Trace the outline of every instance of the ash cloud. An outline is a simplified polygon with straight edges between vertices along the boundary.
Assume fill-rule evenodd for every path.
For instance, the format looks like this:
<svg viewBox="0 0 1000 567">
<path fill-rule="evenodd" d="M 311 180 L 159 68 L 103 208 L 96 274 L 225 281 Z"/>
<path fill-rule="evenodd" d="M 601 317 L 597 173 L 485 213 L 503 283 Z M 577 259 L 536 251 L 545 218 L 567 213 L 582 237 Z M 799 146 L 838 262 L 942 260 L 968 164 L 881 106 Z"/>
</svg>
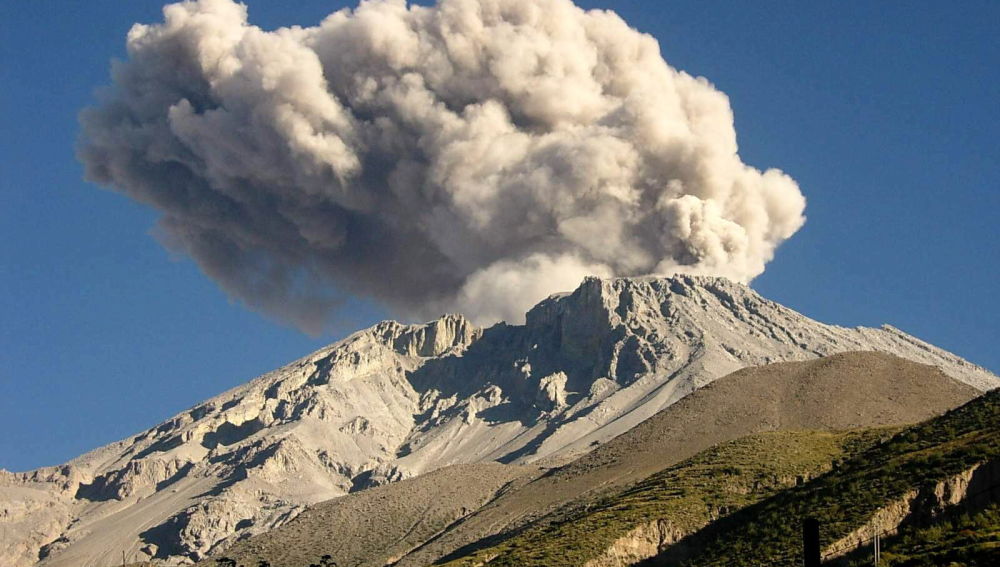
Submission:
<svg viewBox="0 0 1000 567">
<path fill-rule="evenodd" d="M 793 179 L 775 168 L 763 172 L 741 162 L 728 98 L 705 80 L 674 69 L 663 60 L 656 39 L 633 30 L 613 12 L 581 10 L 569 0 L 441 0 L 433 7 L 407 6 L 403 0 L 372 0 L 332 14 L 313 27 L 266 31 L 248 23 L 246 7 L 228 0 L 199 0 L 165 6 L 163 24 L 134 26 L 127 37 L 128 58 L 113 65 L 112 80 L 96 106 L 83 110 L 79 154 L 89 178 L 163 212 L 156 232 L 167 247 L 191 256 L 226 291 L 254 308 L 316 332 L 328 323 L 345 294 L 361 294 L 381 302 L 402 318 L 425 317 L 458 310 L 478 321 L 521 320 L 525 309 L 546 295 L 574 287 L 584 275 L 715 274 L 746 282 L 762 272 L 777 246 L 802 226 L 805 201 Z"/>
</svg>

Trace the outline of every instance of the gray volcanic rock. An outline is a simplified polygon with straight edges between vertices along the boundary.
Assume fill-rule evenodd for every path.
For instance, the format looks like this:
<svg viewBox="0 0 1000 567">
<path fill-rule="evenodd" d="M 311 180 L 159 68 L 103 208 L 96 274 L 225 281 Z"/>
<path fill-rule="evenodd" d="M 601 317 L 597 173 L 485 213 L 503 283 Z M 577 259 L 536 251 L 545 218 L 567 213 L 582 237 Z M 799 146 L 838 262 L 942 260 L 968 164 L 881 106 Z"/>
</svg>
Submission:
<svg viewBox="0 0 1000 567">
<path fill-rule="evenodd" d="M 573 293 L 550 297 L 529 311 L 524 326 L 499 324 L 484 330 L 453 314 L 420 326 L 383 322 L 203 403 L 135 437 L 96 450 L 49 472 L 6 474 L 0 480 L 2 534 L 0 563 L 17 567 L 35 562 L 43 551 L 42 565 L 102 566 L 120 563 L 122 550 L 141 558 L 152 557 L 190 563 L 241 538 L 280 526 L 313 503 L 451 465 L 492 461 L 521 464 L 547 459 L 568 459 L 628 430 L 697 388 L 740 368 L 780 361 L 803 360 L 845 351 L 875 350 L 939 367 L 949 376 L 983 390 L 1000 384 L 990 372 L 891 327 L 850 329 L 822 324 L 765 299 L 745 286 L 719 278 L 679 276 L 670 278 L 588 279 Z"/>
<path fill-rule="evenodd" d="M 968 402 L 981 392 L 943 374 L 939 369 L 878 352 L 849 352 L 806 361 L 784 362 L 739 370 L 698 389 L 632 429 L 563 466 L 545 469 L 510 465 L 460 465 L 438 470 L 413 479 L 319 503 L 278 529 L 239 542 L 222 553 L 244 565 L 254 565 L 263 560 L 275 567 L 302 567 L 329 553 L 337 564 L 358 567 L 382 567 L 392 558 L 394 567 L 424 567 L 446 558 L 460 558 L 484 544 L 487 548 L 469 563 L 490 555 L 489 546 L 529 525 L 559 523 L 639 481 L 710 447 L 754 433 L 781 430 L 842 430 L 878 426 L 895 426 L 923 421 Z M 469 502 L 519 472 L 518 481 L 509 483 L 483 506 L 472 506 Z M 456 520 L 440 522 L 442 516 Z"/>
</svg>

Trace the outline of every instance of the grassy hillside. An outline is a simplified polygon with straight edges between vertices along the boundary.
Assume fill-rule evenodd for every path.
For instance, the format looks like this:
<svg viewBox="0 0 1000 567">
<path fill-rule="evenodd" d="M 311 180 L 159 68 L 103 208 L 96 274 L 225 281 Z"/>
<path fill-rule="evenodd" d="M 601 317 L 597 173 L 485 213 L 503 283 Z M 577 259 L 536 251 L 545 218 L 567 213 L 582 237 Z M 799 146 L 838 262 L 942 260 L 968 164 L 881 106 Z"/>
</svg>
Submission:
<svg viewBox="0 0 1000 567">
<path fill-rule="evenodd" d="M 841 431 L 864 427 L 910 424 L 922 421 L 969 401 L 978 393 L 950 379 L 934 367 L 916 364 L 884 353 L 845 353 L 808 361 L 780 363 L 742 369 L 699 389 L 620 436 L 520 489 L 506 494 L 458 523 L 445 533 L 404 557 L 399 567 L 423 567 L 446 558 L 462 557 L 486 544 L 517 533 L 541 519 L 560 523 L 564 510 L 592 506 L 606 496 L 614 494 L 708 448 L 755 433 L 778 430 L 808 430 Z"/>
<path fill-rule="evenodd" d="M 750 436 L 714 447 L 648 478 L 622 493 L 553 523 L 532 527 L 507 540 L 448 563 L 452 566 L 490 565 L 499 566 L 543 565 L 552 567 L 581 565 L 599 556 L 617 540 L 639 526 L 665 518 L 669 520 L 669 530 L 682 534 L 692 532 L 721 516 L 759 501 L 801 480 L 815 476 L 829 469 L 834 460 L 857 452 L 896 431 L 888 429 L 872 429 L 859 432 L 836 433 L 824 432 L 770 432 Z"/>
<path fill-rule="evenodd" d="M 768 564 L 793 566 L 800 563 L 800 527 L 803 517 L 812 516 L 821 521 L 821 544 L 825 548 L 868 522 L 875 512 L 889 503 L 900 499 L 907 492 L 945 480 L 978 464 L 1000 458 L 1000 392 L 994 391 L 940 417 L 902 431 L 887 442 L 864 450 L 832 471 L 802 486 L 787 490 L 715 523 L 668 550 L 650 564 L 663 565 L 735 566 Z"/>
<path fill-rule="evenodd" d="M 602 502 L 545 524 L 537 524 L 510 537 L 446 562 L 449 566 L 579 566 L 603 557 L 596 565 L 611 565 L 627 557 L 628 545 L 667 545 L 679 540 L 645 565 L 736 566 L 801 564 L 801 520 L 809 515 L 821 520 L 823 549 L 868 523 L 875 512 L 911 491 L 950 478 L 976 465 L 1000 458 L 1000 392 L 992 392 L 940 417 L 903 430 L 870 429 L 844 433 L 779 432 L 754 435 L 717 446 L 665 470 Z M 915 528 L 885 542 L 884 565 L 948 565 L 959 546 L 970 556 L 956 565 L 979 565 L 974 558 L 996 553 L 996 509 L 924 530 Z M 812 478 L 796 486 L 796 477 Z M 836 562 L 850 565 L 850 557 Z"/>
<path fill-rule="evenodd" d="M 1000 565 L 1000 505 L 994 504 L 975 514 L 952 514 L 928 527 L 913 527 L 901 531 L 898 536 L 884 540 L 881 565 L 888 567 L 931 567 L 943 565 L 955 565 L 969 567 L 989 567 Z M 858 567 L 871 564 L 870 558 L 858 558 L 850 562 L 851 567 Z"/>
</svg>

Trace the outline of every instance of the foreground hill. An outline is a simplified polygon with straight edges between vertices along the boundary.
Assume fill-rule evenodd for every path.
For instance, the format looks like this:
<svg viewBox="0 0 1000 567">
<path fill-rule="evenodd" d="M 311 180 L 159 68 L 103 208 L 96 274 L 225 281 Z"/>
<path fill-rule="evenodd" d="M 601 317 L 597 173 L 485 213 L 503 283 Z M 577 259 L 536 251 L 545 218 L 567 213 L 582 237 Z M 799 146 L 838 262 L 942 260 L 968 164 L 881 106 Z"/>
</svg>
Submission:
<svg viewBox="0 0 1000 567">
<path fill-rule="evenodd" d="M 829 473 L 800 486 L 785 491 L 712 524 L 659 554 L 649 565 L 762 565 L 798 565 L 800 561 L 799 529 L 802 519 L 808 516 L 820 519 L 823 556 L 828 563 L 848 563 L 851 555 L 868 554 L 873 524 L 884 535 L 896 534 L 900 527 L 930 525 L 957 511 L 977 512 L 1000 500 L 1000 392 L 993 391 L 943 416 L 907 429 L 849 459 Z M 895 546 L 897 555 L 920 550 L 908 549 L 905 541 L 890 541 L 890 550 Z"/>
<path fill-rule="evenodd" d="M 439 534 L 504 491 L 510 490 L 543 474 L 544 468 L 491 463 L 449 466 L 417 477 L 359 492 L 315 505 L 288 523 L 270 532 L 237 543 L 219 555 L 253 567 L 263 559 L 274 567 L 287 566 L 304 567 L 329 554 L 340 565 L 386 565 Z M 217 564 L 216 560 L 206 560 L 207 565 Z"/>
<path fill-rule="evenodd" d="M 941 565 L 958 565 L 968 567 L 992 567 L 1000 564 L 1000 504 L 993 502 L 981 510 L 970 512 L 959 509 L 950 511 L 926 525 L 904 527 L 897 536 L 885 538 L 881 544 L 883 563 L 886 567 L 935 567 Z M 838 562 L 854 566 L 866 565 L 870 562 L 868 548 L 853 554 L 854 560 Z"/>
<path fill-rule="evenodd" d="M 738 510 L 777 494 L 801 481 L 827 472 L 835 461 L 857 453 L 895 432 L 895 428 L 870 428 L 845 432 L 775 431 L 751 435 L 721 444 L 642 480 L 626 489 L 604 497 L 551 521 L 538 523 L 507 538 L 445 563 L 448 567 L 467 567 L 485 565 L 493 567 L 543 566 L 547 567 L 616 566 L 630 565 L 656 555 L 661 549 Z"/>
<path fill-rule="evenodd" d="M 889 565 L 941 565 L 960 559 L 1000 558 L 1000 527 L 990 503 L 1000 502 L 1000 393 L 992 392 L 940 417 L 900 431 L 882 428 L 856 430 L 848 433 L 780 432 L 755 435 L 715 447 L 555 522 L 535 525 L 509 538 L 449 562 L 449 566 L 572 566 L 603 567 L 633 565 L 737 566 L 742 565 L 801 565 L 801 523 L 806 516 L 820 519 L 823 556 L 829 564 L 870 564 L 871 529 L 874 524 L 887 538 L 885 548 Z M 903 527 L 901 536 L 890 537 Z M 967 531 L 977 525 L 979 533 Z"/>
<path fill-rule="evenodd" d="M 1000 384 L 990 372 L 890 327 L 850 329 L 822 324 L 765 299 L 748 288 L 720 278 L 678 276 L 671 278 L 586 280 L 575 292 L 546 299 L 527 314 L 526 325 L 476 328 L 460 316 L 447 316 L 421 326 L 384 322 L 203 403 L 143 433 L 92 452 L 62 466 L 0 476 L 1 564 L 19 567 L 32 564 L 101 567 L 120 563 L 122 550 L 134 557 L 190 562 L 227 547 L 239 539 L 284 525 L 311 504 L 451 465 L 497 461 L 510 464 L 564 462 L 626 432 L 693 391 L 737 369 L 780 361 L 805 360 L 845 351 L 881 351 L 940 368 L 946 375 L 984 391 Z M 694 429 L 714 429 L 705 422 Z M 448 544 L 463 543 L 475 533 Z"/>
<path fill-rule="evenodd" d="M 380 495 L 385 511 L 364 516 L 366 545 L 378 549 L 377 553 L 358 553 L 359 544 L 344 543 L 343 537 L 354 532 L 357 518 L 346 517 L 334 519 L 315 514 L 303 514 L 280 529 L 239 543 L 222 553 L 249 565 L 265 559 L 275 567 L 293 567 L 329 554 L 341 565 L 382 566 L 391 558 L 399 565 L 427 565 L 444 557 L 486 546 L 474 559 L 499 553 L 489 542 L 530 525 L 543 526 L 560 521 L 560 517 L 593 504 L 615 489 L 650 476 L 709 447 L 753 433 L 786 429 L 835 431 L 877 425 L 896 425 L 918 422 L 965 403 L 979 392 L 944 375 L 940 370 L 881 353 L 846 353 L 807 362 L 780 363 L 740 370 L 703 387 L 629 431 L 569 463 L 540 476 L 525 476 L 484 505 L 417 544 L 410 538 L 407 553 L 388 549 L 397 542 L 390 526 L 421 521 L 418 509 L 403 522 L 395 510 L 416 495 L 405 482 L 388 486 Z M 744 452 L 744 458 L 762 459 L 768 472 L 764 476 L 791 479 L 829 465 L 846 439 L 822 432 L 799 439 L 772 437 L 765 440 L 772 453 L 753 445 L 759 456 Z M 775 455 L 787 443 L 809 445 L 813 455 L 801 462 L 794 460 L 779 472 L 766 467 L 783 460 Z M 371 497 L 367 490 L 320 506 L 339 505 Z M 576 565 L 577 556 L 565 549 L 560 554 L 568 563 L 549 558 L 551 565 Z M 473 491 L 478 481 L 473 477 L 461 491 Z M 582 549 L 580 542 L 571 538 L 570 548 Z M 428 484 L 433 474 L 416 479 Z M 608 538 L 626 534 L 609 530 Z"/>
</svg>

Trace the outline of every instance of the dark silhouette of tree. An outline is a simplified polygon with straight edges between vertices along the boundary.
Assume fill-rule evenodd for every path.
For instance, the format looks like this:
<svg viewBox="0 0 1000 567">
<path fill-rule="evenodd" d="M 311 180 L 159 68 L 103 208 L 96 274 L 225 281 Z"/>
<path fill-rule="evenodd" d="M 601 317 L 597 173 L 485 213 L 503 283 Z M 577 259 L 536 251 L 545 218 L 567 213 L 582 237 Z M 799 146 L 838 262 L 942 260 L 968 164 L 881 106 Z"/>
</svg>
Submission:
<svg viewBox="0 0 1000 567">
<path fill-rule="evenodd" d="M 227 557 L 221 557 L 216 560 L 217 565 L 224 567 L 237 567 L 237 564 L 235 560 Z"/>
</svg>

